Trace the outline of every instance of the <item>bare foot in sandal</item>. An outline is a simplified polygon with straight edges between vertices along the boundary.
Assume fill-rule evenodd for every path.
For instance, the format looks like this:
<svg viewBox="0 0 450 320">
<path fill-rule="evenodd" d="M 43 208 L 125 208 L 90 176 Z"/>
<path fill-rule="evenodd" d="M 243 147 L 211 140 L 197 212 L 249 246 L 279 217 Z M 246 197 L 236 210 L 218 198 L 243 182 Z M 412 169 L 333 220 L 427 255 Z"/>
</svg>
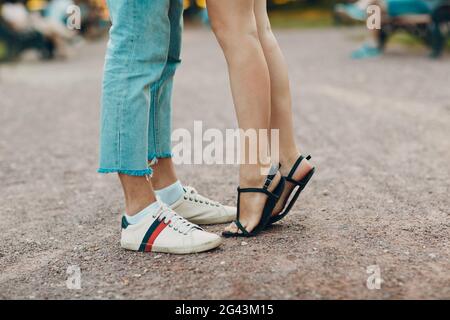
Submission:
<svg viewBox="0 0 450 320">
<path fill-rule="evenodd" d="M 242 190 L 240 193 L 238 203 L 238 214 L 237 221 L 232 223 L 227 227 L 225 229 L 223 235 L 227 237 L 238 236 L 239 234 L 244 235 L 245 231 L 237 227 L 237 223 L 240 224 L 250 235 L 258 227 L 263 217 L 262 216 L 270 197 L 266 193 L 256 191 L 244 192 L 245 189 L 260 189 L 267 185 L 267 191 L 272 192 L 276 189 L 280 189 L 279 194 L 281 193 L 280 184 L 282 177 L 280 172 L 278 171 L 270 177 L 261 176 L 259 168 L 252 177 L 247 173 L 241 173 L 240 189 Z"/>
</svg>

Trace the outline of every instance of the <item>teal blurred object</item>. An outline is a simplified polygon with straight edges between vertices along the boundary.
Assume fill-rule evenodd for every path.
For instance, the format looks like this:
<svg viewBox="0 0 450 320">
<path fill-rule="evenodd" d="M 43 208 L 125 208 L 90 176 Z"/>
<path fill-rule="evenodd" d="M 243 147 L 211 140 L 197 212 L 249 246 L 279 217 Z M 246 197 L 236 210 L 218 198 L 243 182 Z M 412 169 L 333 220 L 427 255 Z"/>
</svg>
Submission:
<svg viewBox="0 0 450 320">
<path fill-rule="evenodd" d="M 186 20 L 197 21 L 198 21 L 205 25 L 209 26 L 210 24 L 207 8 L 197 5 L 199 4 L 195 1 L 191 1 L 191 5 L 184 10 L 184 16 Z"/>
<path fill-rule="evenodd" d="M 208 25 L 210 25 L 210 21 L 207 9 L 202 9 L 199 14 L 200 17 L 203 24 Z"/>
<path fill-rule="evenodd" d="M 367 17 L 366 11 L 362 9 L 356 5 L 352 3 L 348 3 L 342 4 L 336 4 L 334 8 L 335 18 L 336 20 L 339 16 L 341 18 L 358 21 L 365 21 Z"/>
<path fill-rule="evenodd" d="M 443 2 L 440 0 L 385 0 L 389 17 L 397 17 L 405 15 L 424 14 L 429 14 L 433 11 L 435 7 L 439 5 Z"/>
<path fill-rule="evenodd" d="M 351 58 L 356 60 L 360 59 L 373 58 L 378 56 L 382 54 L 382 52 L 379 48 L 371 46 L 365 43 L 362 47 L 352 52 L 351 57 Z"/>
</svg>

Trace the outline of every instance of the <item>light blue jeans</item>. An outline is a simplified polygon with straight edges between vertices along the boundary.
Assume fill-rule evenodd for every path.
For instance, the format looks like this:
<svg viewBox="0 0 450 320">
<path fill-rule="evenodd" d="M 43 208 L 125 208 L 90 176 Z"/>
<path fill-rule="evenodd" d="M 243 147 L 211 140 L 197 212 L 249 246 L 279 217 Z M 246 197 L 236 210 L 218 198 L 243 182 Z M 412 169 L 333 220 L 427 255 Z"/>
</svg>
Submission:
<svg viewBox="0 0 450 320">
<path fill-rule="evenodd" d="M 137 176 L 150 175 L 152 171 L 147 162 L 155 159 L 171 157 L 171 126 L 172 110 L 171 103 L 172 97 L 173 79 L 176 69 L 180 62 L 183 4 L 183 0 L 107 0 L 112 23 L 105 61 L 103 85 L 100 143 L 100 173 L 110 173 L 114 172 Z"/>
</svg>

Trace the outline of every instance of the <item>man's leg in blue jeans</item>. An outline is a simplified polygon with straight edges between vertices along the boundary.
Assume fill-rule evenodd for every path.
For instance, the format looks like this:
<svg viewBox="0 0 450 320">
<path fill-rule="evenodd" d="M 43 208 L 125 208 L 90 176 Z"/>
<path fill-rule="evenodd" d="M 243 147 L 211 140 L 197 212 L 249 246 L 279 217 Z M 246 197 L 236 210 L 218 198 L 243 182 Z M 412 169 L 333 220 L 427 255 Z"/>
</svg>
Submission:
<svg viewBox="0 0 450 320">
<path fill-rule="evenodd" d="M 103 87 L 100 165 L 99 173 L 118 173 L 124 191 L 126 206 L 126 213 L 122 218 L 121 245 L 124 249 L 143 252 L 159 252 L 181 254 L 203 252 L 221 245 L 221 237 L 202 230 L 179 215 L 173 210 L 157 200 L 149 177 L 152 171 L 148 164 L 149 155 L 161 149 L 163 153 L 170 146 L 170 109 L 159 116 L 161 125 L 156 126 L 149 123 L 151 106 L 171 92 L 170 73 L 167 71 L 171 44 L 171 11 L 173 1 L 182 4 L 182 0 L 108 0 L 112 23 L 106 58 Z M 156 143 L 148 137 L 160 137 Z M 151 151 L 148 146 L 158 147 Z"/>
<path fill-rule="evenodd" d="M 104 173 L 117 172 L 120 176 L 125 195 L 126 205 L 126 212 L 130 215 L 135 214 L 156 200 L 151 184 L 146 177 L 153 172 L 148 166 L 148 147 L 149 117 L 151 97 L 150 88 L 160 81 L 166 67 L 170 42 L 170 20 L 168 15 L 171 1 L 143 1 L 109 0 L 108 5 L 113 25 L 111 29 L 106 57 L 103 87 L 100 167 L 99 172 Z"/>
</svg>

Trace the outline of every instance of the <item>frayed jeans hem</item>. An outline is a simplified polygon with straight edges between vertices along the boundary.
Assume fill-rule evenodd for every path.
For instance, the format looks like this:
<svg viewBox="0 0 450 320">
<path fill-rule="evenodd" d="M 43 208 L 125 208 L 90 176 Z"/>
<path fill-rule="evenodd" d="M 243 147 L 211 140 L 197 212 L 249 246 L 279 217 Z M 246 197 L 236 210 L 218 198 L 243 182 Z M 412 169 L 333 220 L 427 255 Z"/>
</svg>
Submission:
<svg viewBox="0 0 450 320">
<path fill-rule="evenodd" d="M 112 169 L 108 169 L 100 168 L 96 171 L 99 173 L 104 174 L 115 173 L 133 176 L 148 176 L 152 175 L 153 171 L 151 168 L 146 169 L 142 170 L 132 170 Z"/>
</svg>

